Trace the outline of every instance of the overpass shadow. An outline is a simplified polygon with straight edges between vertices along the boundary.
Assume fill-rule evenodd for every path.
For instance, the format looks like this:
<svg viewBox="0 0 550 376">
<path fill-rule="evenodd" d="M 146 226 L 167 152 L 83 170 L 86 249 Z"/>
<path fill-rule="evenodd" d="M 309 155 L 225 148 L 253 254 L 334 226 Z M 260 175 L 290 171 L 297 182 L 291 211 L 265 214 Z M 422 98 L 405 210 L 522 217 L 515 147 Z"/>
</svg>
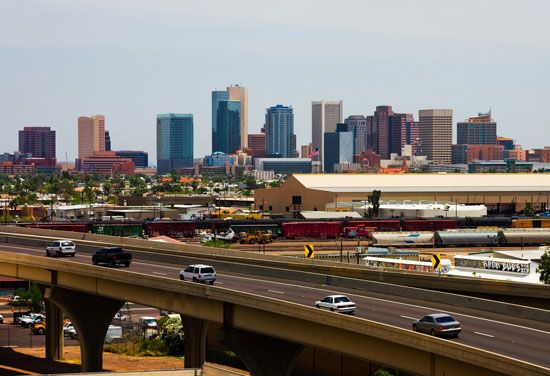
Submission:
<svg viewBox="0 0 550 376">
<path fill-rule="evenodd" d="M 55 361 L 46 360 L 43 356 L 35 356 L 18 353 L 12 348 L 4 347 L 0 347 L 0 375 L 4 376 L 21 375 L 33 375 L 67 373 L 81 373 L 81 368 L 80 364 L 72 364 Z"/>
</svg>

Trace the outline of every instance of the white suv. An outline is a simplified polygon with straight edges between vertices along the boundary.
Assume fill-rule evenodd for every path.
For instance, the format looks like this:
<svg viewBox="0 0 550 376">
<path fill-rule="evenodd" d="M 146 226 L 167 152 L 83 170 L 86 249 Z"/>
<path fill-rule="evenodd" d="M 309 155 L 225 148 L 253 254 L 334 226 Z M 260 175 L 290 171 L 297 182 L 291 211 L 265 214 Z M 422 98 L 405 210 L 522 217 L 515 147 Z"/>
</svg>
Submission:
<svg viewBox="0 0 550 376">
<path fill-rule="evenodd" d="M 216 273 L 214 268 L 209 265 L 197 264 L 195 265 L 190 265 L 186 268 L 180 272 L 180 280 L 193 281 L 193 282 L 206 283 L 213 285 L 216 279 Z"/>
<path fill-rule="evenodd" d="M 73 241 L 67 240 L 56 240 L 49 244 L 46 249 L 46 256 L 70 256 L 74 257 L 76 252 L 76 247 Z"/>
</svg>

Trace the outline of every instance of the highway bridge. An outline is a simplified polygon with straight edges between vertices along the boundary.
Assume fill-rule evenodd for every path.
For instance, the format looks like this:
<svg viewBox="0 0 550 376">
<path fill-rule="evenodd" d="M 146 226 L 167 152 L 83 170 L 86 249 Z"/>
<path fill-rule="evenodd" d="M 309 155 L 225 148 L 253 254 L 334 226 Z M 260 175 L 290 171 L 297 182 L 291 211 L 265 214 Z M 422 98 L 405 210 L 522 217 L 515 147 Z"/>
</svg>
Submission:
<svg viewBox="0 0 550 376">
<path fill-rule="evenodd" d="M 170 250 L 171 246 L 156 243 L 151 251 L 151 242 L 135 241 L 132 247 L 135 260 L 129 270 L 109 269 L 90 265 L 89 252 L 105 243 L 133 242 L 128 239 L 105 237 L 77 241 L 80 253 L 73 259 L 51 259 L 44 257 L 45 234 L 32 235 L 0 234 L 0 274 L 34 281 L 44 286 L 46 292 L 48 323 L 60 328 L 63 310 L 75 323 L 80 336 L 83 372 L 101 370 L 101 354 L 104 333 L 114 314 L 126 300 L 182 313 L 185 334 L 192 341 L 186 341 L 186 367 L 198 367 L 204 362 L 204 343 L 207 322 L 222 324 L 221 341 L 238 354 L 254 375 L 292 375 L 295 359 L 309 348 L 323 349 L 346 357 L 385 365 L 418 375 L 535 375 L 550 374 L 547 346 L 550 338 L 549 314 L 546 310 L 422 290 L 377 283 L 377 290 L 358 288 L 372 282 L 350 278 L 270 267 L 254 275 L 252 264 L 261 263 L 260 255 L 237 256 L 218 255 L 218 280 L 215 286 L 205 286 L 176 280 L 180 269 L 188 263 L 204 261 L 213 264 L 213 254 L 222 250 L 188 249 Z M 444 340 L 412 332 L 410 328 L 412 320 L 430 312 L 443 310 L 452 313 L 463 323 L 464 331 L 458 340 Z M 353 317 L 319 311 L 312 307 L 314 301 L 328 293 L 346 292 L 357 304 L 357 314 Z M 46 352 L 49 358 L 54 359 L 62 354 L 62 337 L 59 330 L 48 333 Z M 50 233 L 53 238 L 70 238 L 72 234 Z M 316 269 L 331 266 L 317 261 Z M 514 288 L 502 285 L 499 290 Z"/>
</svg>

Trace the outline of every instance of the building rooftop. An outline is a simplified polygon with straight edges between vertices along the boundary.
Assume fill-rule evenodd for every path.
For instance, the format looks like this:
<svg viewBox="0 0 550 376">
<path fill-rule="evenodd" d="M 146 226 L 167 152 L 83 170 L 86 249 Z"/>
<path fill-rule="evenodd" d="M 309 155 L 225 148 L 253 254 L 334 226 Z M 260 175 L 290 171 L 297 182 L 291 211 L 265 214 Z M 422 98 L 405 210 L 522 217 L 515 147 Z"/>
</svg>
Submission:
<svg viewBox="0 0 550 376">
<path fill-rule="evenodd" d="M 293 178 L 306 188 L 332 192 L 372 192 L 372 190 L 379 190 L 383 192 L 459 192 L 482 191 L 493 192 L 550 191 L 550 174 L 507 174 L 503 173 L 467 174 L 435 173 L 437 174 L 397 174 L 393 175 L 381 174 L 294 174 L 289 180 Z"/>
</svg>

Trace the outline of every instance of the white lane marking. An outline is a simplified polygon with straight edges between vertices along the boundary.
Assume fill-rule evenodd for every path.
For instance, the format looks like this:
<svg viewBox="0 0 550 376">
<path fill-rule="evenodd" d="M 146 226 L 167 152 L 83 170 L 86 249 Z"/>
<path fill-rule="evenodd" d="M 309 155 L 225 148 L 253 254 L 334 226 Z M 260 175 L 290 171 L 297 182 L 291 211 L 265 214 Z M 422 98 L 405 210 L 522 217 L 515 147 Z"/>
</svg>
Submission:
<svg viewBox="0 0 550 376">
<path fill-rule="evenodd" d="M 152 273 L 158 275 L 162 276 L 166 276 L 168 274 L 159 272 L 154 272 Z"/>
<path fill-rule="evenodd" d="M 480 332 L 474 331 L 475 334 L 487 337 L 494 338 L 494 336 L 492 335 Z"/>
<path fill-rule="evenodd" d="M 269 292 L 280 294 L 285 294 L 285 292 L 274 290 L 266 290 Z"/>
<path fill-rule="evenodd" d="M 519 325 L 486 318 L 469 315 L 451 311 L 446 311 L 446 313 L 452 314 L 458 316 L 470 318 L 500 324 L 517 328 L 524 329 L 548 335 L 550 335 L 550 332 L 542 330 Z M 390 300 L 353 294 L 346 294 L 346 295 L 358 298 L 374 300 L 379 301 L 416 308 L 420 308 L 426 310 L 438 312 L 442 310 L 429 307 L 400 302 L 397 302 Z M 13 246 L 2 244 L 7 248 L 25 249 L 33 251 L 44 252 L 36 248 Z M 308 286 L 298 286 L 304 289 L 318 291 L 326 295 L 326 289 L 322 289 Z M 252 281 L 256 280 L 253 278 L 236 276 L 234 275 L 224 275 L 224 277 L 229 278 L 242 279 Z M 156 267 L 177 270 L 181 270 L 181 267 L 175 267 L 153 264 Z M 298 285 L 292 285 L 287 283 L 272 281 L 263 281 L 284 286 L 291 286 L 295 287 Z M 153 265 L 149 263 L 133 262 L 133 264 L 138 264 L 146 266 L 150 266 Z"/>
<path fill-rule="evenodd" d="M 400 317 L 407 319 L 414 320 L 415 320 L 415 321 L 419 319 L 413 317 L 401 315 Z"/>
</svg>

